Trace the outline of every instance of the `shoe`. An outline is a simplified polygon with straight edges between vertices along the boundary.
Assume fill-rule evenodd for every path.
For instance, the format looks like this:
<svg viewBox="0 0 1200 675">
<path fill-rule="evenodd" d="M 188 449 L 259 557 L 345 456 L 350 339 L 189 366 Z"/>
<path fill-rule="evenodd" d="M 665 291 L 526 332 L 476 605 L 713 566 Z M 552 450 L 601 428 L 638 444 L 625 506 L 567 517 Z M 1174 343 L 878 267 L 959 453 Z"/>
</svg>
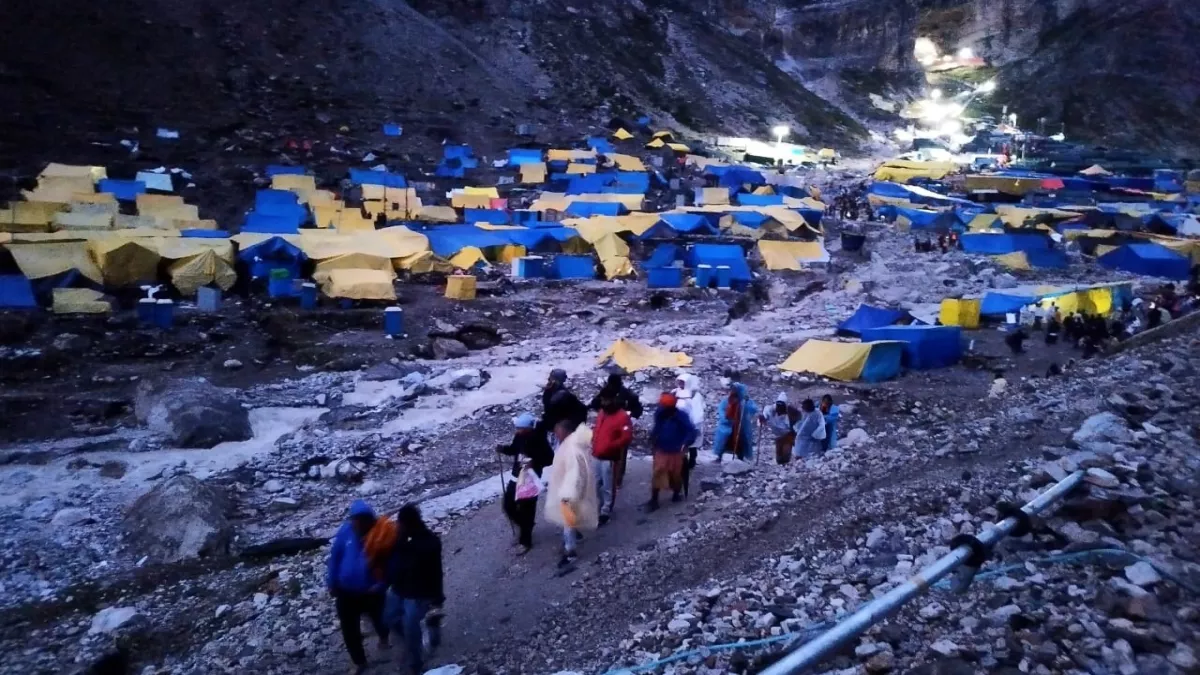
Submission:
<svg viewBox="0 0 1200 675">
<path fill-rule="evenodd" d="M 611 517 L 607 514 L 600 514 L 598 524 L 601 528 L 608 523 Z"/>
<path fill-rule="evenodd" d="M 644 505 L 643 508 L 645 512 L 653 512 L 659 509 L 659 503 L 655 500 L 651 500 Z"/>
<path fill-rule="evenodd" d="M 672 503 L 676 503 L 681 502 L 683 498 L 681 493 L 674 493 L 671 499 Z"/>
<path fill-rule="evenodd" d="M 558 568 L 562 569 L 568 567 L 573 564 L 577 558 L 577 554 L 573 553 L 569 553 L 562 556 L 562 557 L 558 563 Z"/>
</svg>

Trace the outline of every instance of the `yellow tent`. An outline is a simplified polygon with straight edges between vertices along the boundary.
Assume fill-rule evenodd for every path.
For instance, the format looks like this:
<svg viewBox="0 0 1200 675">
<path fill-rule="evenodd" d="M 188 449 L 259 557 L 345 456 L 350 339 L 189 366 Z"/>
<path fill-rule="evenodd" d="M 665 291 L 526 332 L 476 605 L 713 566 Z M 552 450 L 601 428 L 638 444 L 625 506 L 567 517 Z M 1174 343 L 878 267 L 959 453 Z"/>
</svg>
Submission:
<svg viewBox="0 0 1200 675">
<path fill-rule="evenodd" d="M 496 255 L 496 260 L 502 263 L 511 263 L 513 260 L 527 256 L 527 251 L 526 247 L 520 245 L 510 244 L 499 247 L 499 251 Z"/>
<path fill-rule="evenodd" d="M 570 163 L 565 172 L 570 175 L 583 175 L 596 173 L 597 168 L 595 164 L 581 163 Z"/>
<path fill-rule="evenodd" d="M 727 205 L 730 203 L 729 198 L 729 189 L 724 187 L 706 187 L 701 189 L 700 203 L 704 205 Z"/>
<path fill-rule="evenodd" d="M 836 158 L 836 151 L 830 148 L 821 148 L 817 154 L 818 158 L 823 159 L 832 159 Z"/>
<path fill-rule="evenodd" d="M 673 140 L 673 136 L 671 132 L 666 130 L 660 130 L 652 134 L 652 139 L 661 139 L 667 141 Z"/>
<path fill-rule="evenodd" d="M 477 284 L 476 276 L 455 274 L 447 277 L 446 281 L 447 285 L 444 297 L 451 299 L 462 300 L 472 300 L 476 298 Z"/>
<path fill-rule="evenodd" d="M 776 193 L 773 187 L 769 185 L 762 185 L 755 189 L 752 193 L 754 195 L 766 196 L 775 195 Z"/>
<path fill-rule="evenodd" d="M 80 313 L 89 314 L 107 313 L 111 311 L 111 306 L 109 302 L 103 299 L 104 295 L 100 291 L 84 288 L 53 288 L 52 293 L 53 300 L 51 309 L 53 313 L 60 314 Z"/>
<path fill-rule="evenodd" d="M 465 192 L 455 191 L 451 193 L 451 206 L 455 208 L 490 208 L 491 202 L 491 197 L 485 195 L 465 193 Z"/>
<path fill-rule="evenodd" d="M 454 267 L 449 262 L 435 255 L 432 251 L 426 250 L 405 257 L 394 262 L 396 267 L 416 274 L 435 273 L 433 272 L 448 274 L 454 271 Z"/>
<path fill-rule="evenodd" d="M 978 175 L 967 175 L 964 179 L 964 187 L 968 192 L 981 191 L 994 191 L 1015 196 L 1023 196 L 1027 193 L 1042 188 L 1042 178 L 1025 178 L 1006 176 Z"/>
<path fill-rule="evenodd" d="M 61 177 L 70 178 L 85 177 L 90 178 L 93 182 L 108 178 L 106 168 L 99 166 L 84 166 L 70 165 L 55 163 L 49 163 L 39 175 L 39 178 L 50 178 Z"/>
<path fill-rule="evenodd" d="M 996 256 L 991 259 L 1010 270 L 1017 270 L 1024 271 L 1032 269 L 1032 268 L 1024 251 L 1015 251 L 1010 253 Z"/>
<path fill-rule="evenodd" d="M 84 211 L 65 211 L 54 214 L 54 229 L 59 230 L 98 230 L 105 231 L 113 229 L 114 217 L 111 212 L 82 210 Z"/>
<path fill-rule="evenodd" d="M 618 153 L 610 153 L 605 156 L 614 163 L 620 171 L 629 171 L 642 172 L 646 171 L 646 167 L 640 158 L 630 155 Z"/>
<path fill-rule="evenodd" d="M 612 135 L 612 137 L 618 140 L 628 140 L 633 138 L 633 134 L 632 134 L 623 128 L 618 128 Z"/>
<path fill-rule="evenodd" d="M 802 263 L 825 262 L 830 261 L 830 256 L 819 241 L 806 242 L 790 241 L 759 240 L 757 244 L 760 253 L 766 266 L 769 270 L 802 270 Z"/>
<path fill-rule="evenodd" d="M 175 195 L 160 195 L 143 193 L 136 196 L 138 215 L 158 219 L 164 219 L 195 220 L 199 219 L 198 207 L 184 203 L 183 198 Z"/>
<path fill-rule="evenodd" d="M 233 262 L 233 247 L 230 240 L 214 239 L 167 238 L 157 240 L 158 252 L 163 258 L 174 261 L 167 268 L 173 284 L 182 295 L 189 296 L 195 294 L 198 288 L 211 284 L 225 290 L 231 288 L 237 280 Z M 244 246 L 252 245 L 244 240 L 239 240 L 239 244 Z"/>
<path fill-rule="evenodd" d="M 1048 208 L 1030 208 L 1007 204 L 1002 204 L 994 206 L 999 218 L 1005 225 L 1018 228 L 1024 227 L 1027 220 L 1047 217 L 1052 220 L 1064 220 L 1080 217 L 1078 212 Z"/>
<path fill-rule="evenodd" d="M 424 222 L 447 223 L 454 223 L 458 222 L 458 216 L 453 207 L 444 206 L 426 205 L 417 213 L 416 219 Z"/>
<path fill-rule="evenodd" d="M 319 261 L 315 266 L 312 276 L 313 280 L 319 284 L 325 284 L 334 270 L 373 270 L 387 273 L 391 278 L 395 278 L 395 272 L 391 259 L 384 256 L 365 253 L 348 253 Z"/>
<path fill-rule="evenodd" d="M 324 281 L 320 282 L 322 292 L 328 297 L 367 300 L 395 300 L 396 296 L 393 281 L 395 274 L 391 269 L 386 270 L 349 268 L 351 269 L 330 269 L 323 275 Z"/>
<path fill-rule="evenodd" d="M 545 182 L 547 175 L 547 168 L 544 162 L 532 162 L 519 165 L 521 182 L 523 184 L 540 184 Z"/>
<path fill-rule="evenodd" d="M 915 178 L 921 177 L 939 180 L 956 170 L 956 165 L 951 162 L 924 162 L 894 159 L 883 163 L 876 171 L 874 175 L 875 180 L 906 183 Z"/>
<path fill-rule="evenodd" d="M 63 242 L 32 244 L 9 244 L 7 248 L 21 272 L 30 279 L 39 279 L 53 276 L 74 270 L 96 283 L 103 283 L 103 275 L 90 256 L 87 241 L 61 241 Z"/>
<path fill-rule="evenodd" d="M 981 302 L 980 298 L 968 299 L 960 299 L 948 298 L 943 300 L 940 306 L 939 319 L 944 326 L 958 326 L 970 329 L 978 328 L 980 322 Z"/>
<path fill-rule="evenodd" d="M 281 190 L 291 190 L 300 193 L 308 193 L 316 190 L 315 177 L 310 175 L 280 174 L 272 177 L 271 188 Z"/>
<path fill-rule="evenodd" d="M 565 161 L 569 162 L 595 159 L 597 154 L 595 150 L 561 149 L 549 149 L 547 152 L 547 161 Z"/>
<path fill-rule="evenodd" d="M 8 210 L 0 211 L 0 229 L 13 232 L 43 232 L 48 230 L 55 214 L 65 210 L 66 203 L 18 201 L 11 203 Z"/>
<path fill-rule="evenodd" d="M 484 196 L 492 199 L 499 198 L 499 194 L 497 188 L 493 186 L 489 187 L 479 187 L 467 186 L 462 189 L 465 194 L 472 195 Z"/>
<path fill-rule="evenodd" d="M 610 359 L 627 372 L 633 372 L 648 368 L 675 368 L 692 366 L 693 358 L 682 352 L 672 352 L 627 339 L 621 338 L 614 342 L 597 360 L 598 365 L 603 364 Z"/>
<path fill-rule="evenodd" d="M 998 216 L 993 214 L 980 213 L 973 217 L 967 226 L 969 231 L 984 231 L 994 229 L 1002 229 L 1000 220 Z"/>
<path fill-rule="evenodd" d="M 466 270 L 471 268 L 480 262 L 487 263 L 486 257 L 480 248 L 472 246 L 468 246 L 459 251 L 448 260 L 453 267 Z"/>
<path fill-rule="evenodd" d="M 1093 165 L 1078 172 L 1083 175 L 1090 176 L 1110 175 L 1112 173 L 1097 164 L 1093 164 Z"/>
<path fill-rule="evenodd" d="M 655 138 L 647 143 L 645 147 L 653 149 L 663 148 L 666 144 L 659 138 Z"/>
<path fill-rule="evenodd" d="M 684 144 L 680 143 L 667 143 L 667 147 L 676 152 L 687 153 L 691 151 L 690 147 Z"/>
<path fill-rule="evenodd" d="M 809 372 L 843 381 L 851 381 L 859 377 L 867 361 L 871 348 L 871 343 L 844 343 L 810 339 L 798 348 L 779 368 L 793 372 Z"/>
<path fill-rule="evenodd" d="M 158 278 L 158 266 L 160 258 L 155 241 L 147 238 L 135 239 L 110 238 L 89 242 L 90 251 L 100 270 L 106 287 L 119 287 L 154 281 Z"/>
<path fill-rule="evenodd" d="M 40 177 L 37 186 L 33 191 L 21 191 L 27 201 L 36 201 L 62 203 L 67 203 L 73 201 L 76 195 L 86 195 L 95 193 L 95 187 L 92 179 L 87 176 L 80 177 Z"/>
</svg>

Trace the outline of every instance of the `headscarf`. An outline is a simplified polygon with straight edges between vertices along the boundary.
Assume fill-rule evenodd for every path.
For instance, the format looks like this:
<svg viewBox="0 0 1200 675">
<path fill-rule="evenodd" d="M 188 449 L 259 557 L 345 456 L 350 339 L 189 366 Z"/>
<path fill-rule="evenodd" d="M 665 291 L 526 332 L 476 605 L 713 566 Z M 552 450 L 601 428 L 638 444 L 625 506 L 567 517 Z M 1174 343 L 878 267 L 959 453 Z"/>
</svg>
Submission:
<svg viewBox="0 0 1200 675">
<path fill-rule="evenodd" d="M 678 401 L 677 397 L 673 393 L 667 392 L 663 392 L 660 397 L 658 404 L 660 408 L 675 408 Z"/>
<path fill-rule="evenodd" d="M 525 412 L 513 419 L 514 426 L 518 429 L 533 429 L 536 424 L 536 418 L 531 413 Z"/>
</svg>

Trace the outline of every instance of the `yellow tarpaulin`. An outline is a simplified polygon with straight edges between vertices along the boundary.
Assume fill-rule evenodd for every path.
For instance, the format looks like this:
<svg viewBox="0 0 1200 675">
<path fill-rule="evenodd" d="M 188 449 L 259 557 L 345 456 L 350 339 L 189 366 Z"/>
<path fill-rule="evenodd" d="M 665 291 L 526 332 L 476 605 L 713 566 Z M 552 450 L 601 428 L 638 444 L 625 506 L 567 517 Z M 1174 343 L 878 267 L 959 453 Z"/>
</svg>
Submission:
<svg viewBox="0 0 1200 675">
<path fill-rule="evenodd" d="M 646 168 L 641 159 L 635 156 L 618 153 L 610 153 L 605 156 L 614 163 L 620 171 L 646 172 Z"/>
<path fill-rule="evenodd" d="M 313 280 L 319 284 L 323 284 L 328 281 L 332 271 L 337 270 L 357 269 L 362 270 L 373 270 L 388 273 L 392 279 L 396 276 L 391 259 L 383 256 L 364 253 L 349 253 L 322 260 L 316 264 L 312 276 Z"/>
<path fill-rule="evenodd" d="M 852 381 L 860 376 L 868 358 L 871 348 L 870 343 L 843 343 L 809 339 L 779 366 L 783 370 L 800 373 L 809 372 L 843 381 Z"/>
<path fill-rule="evenodd" d="M 476 296 L 476 277 L 467 275 L 453 275 L 446 277 L 447 284 L 445 293 L 445 297 L 450 299 L 465 300 L 473 300 Z"/>
<path fill-rule="evenodd" d="M 817 156 L 822 159 L 831 159 L 836 158 L 836 151 L 830 148 L 823 148 L 818 151 Z"/>
<path fill-rule="evenodd" d="M 969 175 L 964 178 L 964 187 L 968 192 L 993 190 L 1005 194 L 1016 196 L 1023 196 L 1027 193 L 1041 188 L 1042 178 L 1025 178 L 1005 176 Z"/>
<path fill-rule="evenodd" d="M 729 204 L 729 189 L 725 187 L 706 187 L 701 190 L 700 203 L 704 205 L 725 205 Z"/>
<path fill-rule="evenodd" d="M 374 232 L 376 228 L 374 219 L 370 218 L 364 218 L 358 209 L 347 209 L 340 212 L 337 221 L 334 226 L 338 234 L 349 235 Z"/>
<path fill-rule="evenodd" d="M 1024 251 L 1015 251 L 1013 252 L 993 257 L 992 260 L 1011 270 L 1018 270 L 1023 271 L 1032 269 L 1027 257 Z"/>
<path fill-rule="evenodd" d="M 271 188 L 281 190 L 291 190 L 304 193 L 315 191 L 316 189 L 315 177 L 310 175 L 280 174 L 272 177 Z"/>
<path fill-rule="evenodd" d="M 658 138 L 654 138 L 653 140 L 647 143 L 645 147 L 653 149 L 663 148 L 666 144 L 662 140 Z"/>
<path fill-rule="evenodd" d="M 581 163 L 570 163 L 565 172 L 570 175 L 584 175 L 596 173 L 597 168 L 595 164 Z"/>
<path fill-rule="evenodd" d="M 499 198 L 499 194 L 496 187 L 476 187 L 468 186 L 463 188 L 463 193 L 470 195 L 484 196 L 492 199 Z"/>
<path fill-rule="evenodd" d="M 691 151 L 690 147 L 684 144 L 680 143 L 667 143 L 667 147 L 676 152 L 687 153 Z"/>
<path fill-rule="evenodd" d="M 994 229 L 1002 229 L 999 217 L 994 214 L 988 214 L 983 213 L 975 215 L 968 224 L 969 231 L 984 231 Z"/>
<path fill-rule="evenodd" d="M 606 279 L 610 280 L 615 278 L 633 275 L 634 271 L 632 264 L 628 257 L 620 256 L 614 256 L 600 261 L 605 273 Z"/>
<path fill-rule="evenodd" d="M 501 247 L 497 256 L 498 261 L 504 263 L 511 263 L 513 260 L 527 256 L 527 250 L 525 246 L 509 244 Z"/>
<path fill-rule="evenodd" d="M 143 193 L 138 195 L 136 199 L 138 215 L 163 220 L 199 220 L 198 207 L 184 203 L 183 198 L 175 195 L 160 195 Z"/>
<path fill-rule="evenodd" d="M 541 162 L 532 163 L 519 164 L 521 181 L 522 184 L 540 184 L 545 182 L 547 175 L 547 168 L 545 163 Z"/>
<path fill-rule="evenodd" d="M 459 251 L 449 259 L 450 264 L 455 268 L 467 270 L 481 262 L 486 263 L 486 258 L 483 252 L 478 247 L 468 246 Z"/>
<path fill-rule="evenodd" d="M 657 139 L 662 139 L 666 141 L 669 141 L 673 139 L 672 132 L 665 130 L 660 130 L 652 134 L 652 138 Z"/>
<path fill-rule="evenodd" d="M 111 306 L 109 302 L 103 299 L 104 295 L 100 291 L 84 288 L 55 288 L 51 291 L 53 295 L 52 312 L 59 314 L 70 314 L 75 313 L 92 314 L 107 313 L 111 311 Z"/>
<path fill-rule="evenodd" d="M 804 263 L 828 262 L 831 257 L 819 241 L 808 242 L 761 240 L 756 243 L 764 263 L 769 270 L 801 270 Z"/>
<path fill-rule="evenodd" d="M 762 185 L 755 189 L 752 193 L 754 195 L 765 196 L 776 195 L 775 191 L 773 187 L 769 185 Z"/>
<path fill-rule="evenodd" d="M 104 286 L 111 288 L 132 285 L 144 282 L 157 281 L 160 256 L 154 239 L 142 239 L 103 239 L 89 242 L 89 249 L 102 275 Z"/>
<path fill-rule="evenodd" d="M 340 205 L 331 205 L 329 206 L 316 206 L 312 208 L 315 226 L 322 229 L 333 227 L 339 219 L 342 208 Z"/>
<path fill-rule="evenodd" d="M 597 153 L 593 150 L 565 149 L 551 149 L 547 151 L 547 161 L 565 161 L 570 162 L 575 161 L 595 159 Z"/>
<path fill-rule="evenodd" d="M 453 207 L 444 206 L 426 205 L 417 213 L 416 219 L 424 222 L 447 223 L 454 223 L 458 222 L 458 216 Z"/>
<path fill-rule="evenodd" d="M 169 265 L 168 272 L 173 284 L 183 296 L 193 296 L 200 287 L 213 284 L 224 290 L 231 288 L 236 281 L 236 274 L 232 262 L 225 259 L 212 249 L 200 251 L 192 255 L 177 259 Z"/>
<path fill-rule="evenodd" d="M 90 178 L 93 182 L 105 179 L 107 178 L 106 168 L 99 166 L 84 166 L 70 165 L 55 163 L 49 163 L 39 175 L 39 178 L 46 178 L 61 177 L 72 178 L 85 177 Z"/>
<path fill-rule="evenodd" d="M 560 211 L 565 211 L 571 201 L 582 201 L 581 197 L 573 196 L 568 202 L 567 195 L 558 193 L 548 193 L 544 192 L 527 208 L 530 210 L 540 212 L 551 210 Z"/>
<path fill-rule="evenodd" d="M 1027 220 L 1042 218 L 1048 218 L 1052 220 L 1062 220 L 1076 218 L 1081 214 L 1075 212 L 1050 208 L 1033 208 L 1021 207 L 1009 204 L 1002 204 L 995 207 L 996 212 L 1003 223 L 1011 227 L 1024 227 Z"/>
<path fill-rule="evenodd" d="M 633 372 L 648 368 L 671 368 L 688 367 L 692 365 L 694 359 L 685 353 L 669 351 L 631 340 L 622 338 L 614 342 L 597 360 L 598 366 L 610 360 L 627 372 Z"/>
<path fill-rule="evenodd" d="M 395 275 L 392 270 L 364 269 L 334 269 L 328 271 L 320 285 L 323 293 L 328 297 L 364 300 L 395 300 L 396 296 L 393 281 Z"/>
<path fill-rule="evenodd" d="M 396 267 L 416 274 L 435 273 L 433 272 L 449 274 L 455 269 L 449 262 L 437 256 L 431 251 L 426 250 L 406 257 L 393 262 Z"/>
<path fill-rule="evenodd" d="M 47 225 L 51 223 L 55 214 L 66 209 L 66 203 L 33 201 L 20 201 L 11 203 L 9 207 L 12 213 L 12 223 L 18 225 Z"/>
<path fill-rule="evenodd" d="M 165 231 L 169 229 L 165 224 L 166 221 L 162 221 L 152 216 L 143 216 L 135 215 L 117 214 L 114 218 L 114 228 L 120 230 L 136 229 L 143 230 L 161 230 Z"/>
<path fill-rule="evenodd" d="M 633 138 L 635 136 L 623 128 L 618 128 L 612 135 L 612 137 L 618 140 L 628 140 Z"/>
<path fill-rule="evenodd" d="M 940 307 L 939 319 L 944 326 L 958 326 L 969 329 L 977 329 L 980 323 L 981 299 L 955 299 L 949 298 L 943 300 Z"/>
<path fill-rule="evenodd" d="M 956 165 L 951 162 L 924 162 L 904 160 L 889 160 L 881 165 L 876 171 L 874 175 L 875 180 L 907 183 L 914 178 L 922 177 L 939 180 L 956 170 Z"/>
<path fill-rule="evenodd" d="M 90 255 L 87 241 L 64 241 L 60 242 L 32 244 L 9 244 L 7 248 L 21 272 L 30 279 L 40 279 L 64 273 L 73 270 L 78 270 L 80 274 L 97 283 L 103 283 L 103 276 Z"/>
<path fill-rule="evenodd" d="M 112 213 L 100 211 L 72 211 L 68 212 L 59 212 L 54 215 L 54 229 L 61 230 L 109 230 L 113 229 L 114 217 Z"/>
<path fill-rule="evenodd" d="M 491 207 L 491 198 L 485 195 L 470 194 L 456 191 L 451 194 L 451 205 L 455 208 L 481 208 L 486 209 Z"/>
<path fill-rule="evenodd" d="M 77 195 L 94 194 L 95 188 L 90 177 L 51 177 L 49 178 L 40 178 L 38 185 L 35 190 L 21 192 L 27 201 L 34 201 L 58 203 L 66 204 L 76 199 Z"/>
</svg>

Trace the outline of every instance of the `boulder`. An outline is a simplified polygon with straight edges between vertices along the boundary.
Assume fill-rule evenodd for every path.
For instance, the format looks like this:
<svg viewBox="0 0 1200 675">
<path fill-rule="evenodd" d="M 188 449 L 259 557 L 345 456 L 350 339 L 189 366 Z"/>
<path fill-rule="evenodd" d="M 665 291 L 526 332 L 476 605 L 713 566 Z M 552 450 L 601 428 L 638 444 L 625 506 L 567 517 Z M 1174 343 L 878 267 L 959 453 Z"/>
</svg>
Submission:
<svg viewBox="0 0 1200 675">
<path fill-rule="evenodd" d="M 1071 438 L 1078 444 L 1083 445 L 1096 442 L 1129 443 L 1133 441 L 1133 435 L 1123 419 L 1119 416 L 1110 412 L 1104 412 L 1089 416 Z"/>
<path fill-rule="evenodd" d="M 51 525 L 56 528 L 61 528 L 70 527 L 94 521 L 91 514 L 86 508 L 64 508 L 55 513 L 51 520 Z"/>
<path fill-rule="evenodd" d="M 242 407 L 230 390 L 218 388 L 205 380 L 197 378 L 156 384 L 144 379 L 140 384 L 135 395 L 134 408 L 136 419 L 154 432 L 163 435 L 169 445 L 185 448 L 210 448 L 222 442 L 248 440 L 253 436 L 247 410 Z"/>
<path fill-rule="evenodd" d="M 722 472 L 727 475 L 742 475 L 748 473 L 753 470 L 753 465 L 737 459 L 733 459 L 722 464 Z"/>
<path fill-rule="evenodd" d="M 468 352 L 467 346 L 459 340 L 449 338 L 439 337 L 431 340 L 430 345 L 430 349 L 434 358 L 440 360 L 459 358 L 467 356 Z"/>
<path fill-rule="evenodd" d="M 232 534 L 232 528 L 225 516 L 226 501 L 223 494 L 189 475 L 179 475 L 164 481 L 134 502 L 126 513 L 122 524 L 127 542 L 139 556 L 144 555 L 160 561 L 171 562 L 194 558 L 227 554 Z"/>
<path fill-rule="evenodd" d="M 849 431 L 844 438 L 838 440 L 838 446 L 850 447 L 869 442 L 871 438 L 863 428 L 854 428 Z"/>
<path fill-rule="evenodd" d="M 450 376 L 450 380 L 449 384 L 450 388 L 460 390 L 471 390 L 478 389 L 485 381 L 483 373 L 478 369 L 463 369 L 453 372 Z"/>
<path fill-rule="evenodd" d="M 111 607 L 102 610 L 93 617 L 88 633 L 90 635 L 99 635 L 112 633 L 139 616 L 136 609 L 132 607 Z"/>
<path fill-rule="evenodd" d="M 51 497 L 43 497 L 26 506 L 22 514 L 24 518 L 32 520 L 43 521 L 47 520 L 57 511 L 58 505 L 57 501 Z"/>
</svg>

